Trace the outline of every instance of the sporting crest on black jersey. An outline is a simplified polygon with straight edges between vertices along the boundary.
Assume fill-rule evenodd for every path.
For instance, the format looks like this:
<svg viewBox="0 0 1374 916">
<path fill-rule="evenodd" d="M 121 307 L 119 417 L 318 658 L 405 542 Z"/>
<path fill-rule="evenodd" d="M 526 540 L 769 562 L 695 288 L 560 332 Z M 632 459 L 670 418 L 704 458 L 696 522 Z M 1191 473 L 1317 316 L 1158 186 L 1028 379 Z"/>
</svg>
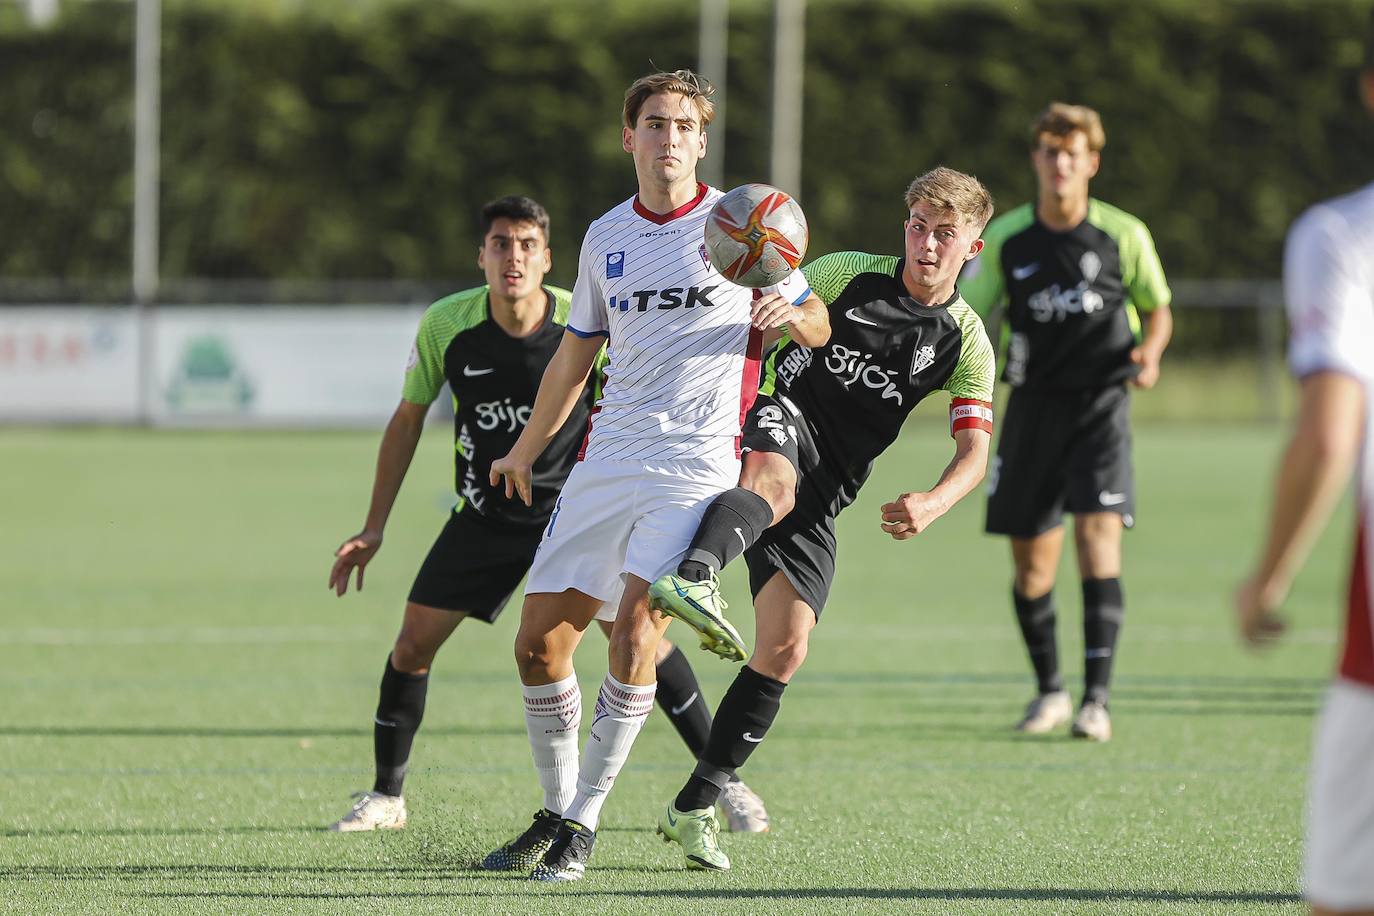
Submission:
<svg viewBox="0 0 1374 916">
<path fill-rule="evenodd" d="M 916 349 L 913 360 L 912 371 L 913 376 L 934 364 L 936 356 L 934 346 L 930 345 L 926 345 Z"/>
</svg>

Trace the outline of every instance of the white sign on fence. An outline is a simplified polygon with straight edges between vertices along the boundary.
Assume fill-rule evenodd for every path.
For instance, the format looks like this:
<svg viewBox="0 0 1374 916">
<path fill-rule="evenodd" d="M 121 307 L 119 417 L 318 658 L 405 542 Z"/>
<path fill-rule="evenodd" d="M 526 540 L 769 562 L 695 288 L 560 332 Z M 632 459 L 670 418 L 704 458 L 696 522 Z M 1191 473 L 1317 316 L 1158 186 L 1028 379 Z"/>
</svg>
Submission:
<svg viewBox="0 0 1374 916">
<path fill-rule="evenodd" d="M 0 308 L 0 420 L 27 422 L 128 422 L 137 418 L 139 359 L 138 325 L 133 308 L 53 307 Z"/>
<path fill-rule="evenodd" d="M 408 307 L 165 307 L 144 312 L 146 353 L 141 352 L 139 316 L 133 308 L 40 307 L 0 308 L 0 422 L 131 422 L 143 418 L 161 425 L 270 426 L 374 425 L 385 420 L 399 403 L 405 367 L 422 310 Z M 140 395 L 140 375 L 146 367 L 147 388 Z"/>
<path fill-rule="evenodd" d="M 418 309 L 349 307 L 287 308 L 222 307 L 159 309 L 154 324 L 153 382 L 149 406 L 153 421 L 166 424 L 293 425 L 375 424 L 385 420 L 399 402 L 405 367 L 420 315 Z"/>
</svg>

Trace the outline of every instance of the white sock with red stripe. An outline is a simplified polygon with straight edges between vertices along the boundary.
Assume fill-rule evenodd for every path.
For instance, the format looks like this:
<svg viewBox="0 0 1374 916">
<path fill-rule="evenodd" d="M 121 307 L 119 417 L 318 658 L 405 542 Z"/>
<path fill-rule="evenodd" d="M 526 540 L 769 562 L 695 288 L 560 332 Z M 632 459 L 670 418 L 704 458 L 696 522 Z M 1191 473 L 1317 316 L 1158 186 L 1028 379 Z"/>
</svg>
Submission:
<svg viewBox="0 0 1374 916">
<path fill-rule="evenodd" d="M 533 686 L 523 685 L 525 719 L 535 765 L 544 794 L 544 807 L 556 814 L 562 815 L 574 796 L 578 766 L 578 738 L 581 714 L 581 697 L 578 683 L 574 675 L 552 684 Z"/>
<path fill-rule="evenodd" d="M 622 684 L 608 673 L 599 693 L 593 721 L 578 774 L 574 799 L 564 812 L 564 817 L 595 831 L 601 809 L 614 780 L 624 765 L 634 741 L 653 706 L 656 684 L 644 686 Z"/>
</svg>

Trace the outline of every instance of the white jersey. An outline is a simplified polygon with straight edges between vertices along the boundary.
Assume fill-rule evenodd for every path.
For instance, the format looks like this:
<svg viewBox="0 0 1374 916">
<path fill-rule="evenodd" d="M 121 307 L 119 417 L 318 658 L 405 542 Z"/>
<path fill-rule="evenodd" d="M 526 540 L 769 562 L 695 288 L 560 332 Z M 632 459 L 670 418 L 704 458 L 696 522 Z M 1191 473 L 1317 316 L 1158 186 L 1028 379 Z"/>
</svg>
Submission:
<svg viewBox="0 0 1374 916">
<path fill-rule="evenodd" d="M 696 199 L 668 214 L 653 214 L 632 197 L 592 223 L 584 239 L 567 328 L 580 336 L 603 335 L 609 337 L 606 378 L 588 438 L 585 457 L 594 460 L 667 461 L 737 457 L 742 418 L 758 389 L 762 335 L 750 327 L 750 306 L 754 291 L 729 282 L 708 263 L 703 237 L 704 223 L 722 192 L 702 184 Z M 772 288 L 798 305 L 811 292 L 800 270 Z"/>
<path fill-rule="evenodd" d="M 1343 677 L 1374 685 L 1374 604 L 1370 600 L 1370 583 L 1374 581 L 1374 529 L 1374 452 L 1369 431 L 1374 428 L 1374 184 L 1355 193 L 1318 204 L 1302 215 L 1291 228 L 1285 252 L 1285 294 L 1291 325 L 1289 360 L 1298 378 L 1320 371 L 1337 371 L 1354 377 L 1365 386 L 1365 438 L 1359 484 L 1360 520 L 1347 621 L 1345 650 L 1340 669 Z"/>
</svg>

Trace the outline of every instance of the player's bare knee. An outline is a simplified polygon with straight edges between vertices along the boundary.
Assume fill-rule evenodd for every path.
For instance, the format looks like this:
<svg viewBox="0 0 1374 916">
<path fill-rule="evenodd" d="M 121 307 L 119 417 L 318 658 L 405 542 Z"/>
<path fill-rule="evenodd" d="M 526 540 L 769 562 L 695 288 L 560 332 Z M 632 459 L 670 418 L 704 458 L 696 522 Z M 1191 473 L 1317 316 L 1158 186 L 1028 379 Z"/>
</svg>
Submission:
<svg viewBox="0 0 1374 916">
<path fill-rule="evenodd" d="M 750 662 L 750 666 L 763 675 L 785 683 L 799 670 L 806 658 L 808 649 L 808 640 L 803 636 L 778 645 L 758 649 Z"/>
<path fill-rule="evenodd" d="M 657 653 L 659 641 L 658 631 L 652 626 L 647 624 L 637 626 L 617 627 L 611 637 L 609 651 L 609 663 L 612 673 L 621 680 L 632 672 L 642 670 L 646 667 L 652 668 L 658 661 Z"/>
<path fill-rule="evenodd" d="M 514 647 L 517 666 L 523 683 L 543 682 L 544 678 L 554 663 L 554 648 L 545 633 L 528 630 L 522 627 L 517 633 Z"/>
<path fill-rule="evenodd" d="M 788 514 L 793 508 L 795 501 L 795 487 L 774 477 L 757 482 L 758 489 L 754 491 L 768 502 L 773 512 L 774 524 Z"/>
<path fill-rule="evenodd" d="M 391 655 L 391 665 L 398 672 L 409 674 L 419 674 L 430 669 L 437 651 L 437 646 L 428 645 L 422 640 L 417 639 L 411 634 L 403 630 L 394 644 Z"/>
<path fill-rule="evenodd" d="M 1014 575 L 1014 587 L 1019 594 L 1031 598 L 1037 598 L 1051 591 L 1055 583 L 1055 570 L 1036 567 L 1017 568 Z"/>
</svg>

